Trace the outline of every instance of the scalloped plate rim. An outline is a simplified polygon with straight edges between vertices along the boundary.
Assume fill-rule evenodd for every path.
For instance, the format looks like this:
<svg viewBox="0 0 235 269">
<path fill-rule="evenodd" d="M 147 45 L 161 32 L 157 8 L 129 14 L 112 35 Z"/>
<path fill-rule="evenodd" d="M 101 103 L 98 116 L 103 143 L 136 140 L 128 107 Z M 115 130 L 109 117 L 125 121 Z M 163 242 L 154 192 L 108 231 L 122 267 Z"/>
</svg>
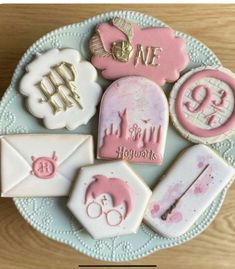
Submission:
<svg viewBox="0 0 235 269">
<path fill-rule="evenodd" d="M 13 200 L 19 213 L 23 216 L 24 220 L 32 226 L 35 230 L 49 238 L 58 242 L 61 243 L 65 244 L 71 247 L 85 255 L 89 257 L 104 261 L 117 262 L 129 261 L 136 260 L 140 258 L 143 258 L 157 251 L 166 249 L 180 245 L 191 240 L 202 233 L 214 220 L 216 216 L 219 212 L 223 204 L 224 199 L 226 195 L 230 182 L 217 196 L 214 201 L 219 198 L 218 204 L 215 211 L 209 221 L 210 222 L 207 222 L 205 228 L 204 225 L 200 225 L 201 228 L 197 228 L 199 229 L 193 234 L 192 234 L 186 238 L 180 240 L 180 244 L 176 242 L 176 241 L 169 246 L 167 246 L 167 242 L 160 247 L 162 248 L 156 247 L 155 247 L 150 250 L 146 252 L 144 252 L 137 256 L 131 257 L 127 257 L 120 260 L 115 258 L 114 259 L 110 258 L 107 259 L 100 256 L 93 255 L 93 253 L 89 253 L 75 245 L 70 241 L 69 240 L 65 240 L 54 237 L 54 235 L 50 234 L 49 235 L 46 231 L 40 230 L 40 228 L 32 222 L 29 218 L 25 217 L 24 211 L 23 210 L 20 206 L 20 202 L 16 199 L 18 198 L 13 198 Z"/>
</svg>

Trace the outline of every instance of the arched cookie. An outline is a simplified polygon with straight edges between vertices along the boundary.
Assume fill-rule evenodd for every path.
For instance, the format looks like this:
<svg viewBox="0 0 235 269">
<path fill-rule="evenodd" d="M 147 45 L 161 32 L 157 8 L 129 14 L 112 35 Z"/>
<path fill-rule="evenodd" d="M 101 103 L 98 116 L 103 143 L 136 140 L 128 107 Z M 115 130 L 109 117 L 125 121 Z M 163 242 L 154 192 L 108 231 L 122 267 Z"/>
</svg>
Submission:
<svg viewBox="0 0 235 269">
<path fill-rule="evenodd" d="M 168 104 L 164 93 L 160 87 L 152 81 L 143 77 L 133 76 L 118 79 L 110 85 L 103 96 L 101 104 L 99 121 L 98 142 L 98 158 L 111 159 L 124 159 L 132 162 L 141 163 L 161 164 L 163 160 L 168 124 Z"/>
</svg>

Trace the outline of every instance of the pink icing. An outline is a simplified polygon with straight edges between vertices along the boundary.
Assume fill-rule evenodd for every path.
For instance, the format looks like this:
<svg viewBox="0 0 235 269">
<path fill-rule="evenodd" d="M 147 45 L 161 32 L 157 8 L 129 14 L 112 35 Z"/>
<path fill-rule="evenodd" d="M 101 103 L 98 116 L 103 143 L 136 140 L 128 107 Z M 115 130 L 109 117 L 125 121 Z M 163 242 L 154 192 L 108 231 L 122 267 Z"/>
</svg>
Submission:
<svg viewBox="0 0 235 269">
<path fill-rule="evenodd" d="M 158 213 L 160 209 L 160 205 L 156 203 L 155 202 L 152 206 L 152 209 L 150 210 L 152 218 L 154 218 L 158 217 Z"/>
<path fill-rule="evenodd" d="M 231 76 L 219 70 L 208 69 L 206 70 L 198 71 L 189 77 L 181 86 L 176 97 L 175 104 L 175 108 L 177 117 L 182 126 L 191 133 L 197 136 L 203 137 L 207 137 L 218 136 L 223 134 L 229 131 L 234 128 L 235 122 L 235 115 L 234 111 L 227 121 L 223 124 L 218 127 L 211 129 L 203 129 L 196 126 L 186 118 L 183 108 L 185 94 L 190 85 L 195 82 L 206 77 L 210 77 L 215 78 L 224 82 L 228 84 L 233 91 L 235 97 L 235 79 Z"/>
<path fill-rule="evenodd" d="M 210 115 L 209 114 L 208 121 L 207 122 L 209 126 L 213 126 L 214 123 L 216 123 L 216 117 L 214 113 Z"/>
<path fill-rule="evenodd" d="M 196 195 L 203 194 L 208 190 L 210 182 L 211 183 L 213 179 L 212 171 L 214 171 L 210 165 L 208 168 L 197 181 L 192 187 L 193 193 Z"/>
<path fill-rule="evenodd" d="M 115 209 L 111 209 L 107 211 L 108 212 L 103 211 L 102 206 L 98 203 L 94 201 L 92 201 L 92 202 L 88 204 L 86 208 L 86 212 L 89 218 L 96 219 L 102 216 L 103 213 L 105 216 L 106 222 L 109 226 L 113 226 L 114 227 L 118 226 L 122 223 L 123 219 L 122 215 L 119 211 Z M 117 212 L 115 213 L 119 216 L 119 220 L 115 223 L 110 223 L 109 219 L 109 215 L 114 212 Z M 91 215 L 89 211 L 89 207 L 93 205 L 96 204 L 99 209 L 97 215 Z"/>
<path fill-rule="evenodd" d="M 203 154 L 204 155 L 198 155 L 197 158 L 197 162 L 196 167 L 201 169 L 207 165 L 210 161 L 209 161 L 211 157 L 212 156 L 208 156 Z"/>
<path fill-rule="evenodd" d="M 176 183 L 175 185 L 169 186 L 166 192 L 163 196 L 161 200 L 155 201 L 152 202 L 149 207 L 149 210 L 152 218 L 161 218 L 161 216 L 165 211 L 167 207 L 169 207 L 170 204 L 173 204 L 176 199 L 181 195 L 184 190 L 184 185 L 181 183 Z M 167 219 L 167 223 L 174 223 L 176 218 L 174 215 L 175 213 L 178 217 L 178 213 L 181 214 L 179 210 L 180 204 L 178 204 L 177 207 L 177 209 L 175 209 L 168 215 Z M 173 214 L 173 217 L 170 216 Z"/>
<path fill-rule="evenodd" d="M 198 105 L 196 108 L 192 108 L 191 104 L 189 101 L 185 103 L 185 105 L 190 112 L 195 113 L 203 111 L 207 108 L 210 103 L 212 103 L 213 108 L 214 108 L 221 111 L 221 107 L 223 107 L 227 96 L 227 92 L 223 90 L 220 91 L 221 95 L 220 100 L 218 101 L 212 100 L 213 94 L 213 90 L 210 88 L 204 85 L 199 85 L 192 90 L 192 98 L 196 103 L 197 101 Z M 207 119 L 207 124 L 212 127 L 215 122 L 216 124 L 216 111 L 214 111 L 214 112 L 204 117 Z M 200 101 L 200 95 L 204 90 L 205 92 L 204 98 Z"/>
<path fill-rule="evenodd" d="M 125 219 L 129 213 L 134 209 L 134 195 L 133 191 L 127 183 L 120 179 L 116 178 L 107 178 L 106 176 L 102 175 L 98 175 L 94 176 L 95 180 L 92 183 L 91 182 L 87 188 L 85 195 L 85 205 L 90 197 L 95 199 L 102 194 L 106 193 L 110 195 L 112 198 L 113 202 L 113 206 L 116 207 L 122 204 L 123 203 L 125 203 L 126 207 L 126 212 L 124 216 Z"/>
<path fill-rule="evenodd" d="M 146 127 L 143 131 L 136 123 L 131 127 L 129 127 L 127 111 L 126 108 L 123 113 L 119 113 L 120 120 L 120 124 L 118 129 L 114 130 L 113 124 L 111 124 L 109 132 L 106 128 L 103 140 L 103 145 L 99 149 L 99 156 L 105 158 L 123 159 L 128 160 L 132 162 L 151 163 L 155 163 L 160 164 L 162 161 L 162 157 L 160 153 L 161 141 L 161 125 L 157 128 L 151 126 L 148 131 Z"/>
<path fill-rule="evenodd" d="M 100 217 L 103 213 L 103 211 L 101 205 L 98 203 L 93 201 L 87 205 L 86 210 L 87 215 L 91 218 L 95 219 Z M 99 209 L 99 210 L 98 214 L 94 216 L 90 214 L 89 210 L 90 206 L 94 205 L 92 204 L 96 204 Z"/>
<path fill-rule="evenodd" d="M 185 46 L 185 41 L 181 38 L 175 36 L 175 32 L 170 28 L 166 27 L 158 27 L 141 29 L 136 25 L 132 23 L 134 35 L 130 42 L 133 48 L 132 56 L 128 62 L 121 62 L 116 60 L 111 56 L 101 56 L 94 53 L 91 60 L 94 66 L 102 70 L 102 75 L 108 79 L 114 79 L 130 75 L 137 75 L 144 76 L 154 81 L 160 85 L 163 85 L 167 81 L 176 81 L 179 77 L 179 72 L 186 68 L 189 61 Z M 110 23 L 102 23 L 97 27 L 97 31 L 102 41 L 104 47 L 109 53 L 111 50 L 111 46 L 114 41 L 127 40 L 127 38 L 123 32 Z M 158 56 L 155 57 L 154 64 L 145 64 L 140 61 L 139 64 L 135 65 L 135 58 L 137 54 L 137 46 L 142 45 L 144 57 L 149 51 L 155 47 L 158 51 Z"/>
<path fill-rule="evenodd" d="M 33 161 L 31 174 L 39 178 L 44 179 L 49 179 L 54 177 L 56 173 L 57 163 L 56 164 L 57 158 L 54 151 L 53 154 L 51 158 L 47 157 L 43 157 L 35 158 L 33 155 L 32 158 Z"/>
<path fill-rule="evenodd" d="M 186 102 L 185 105 L 190 112 L 195 113 L 201 111 L 202 111 L 207 107 L 211 100 L 212 96 L 212 90 L 206 86 L 204 85 L 200 85 L 196 87 L 195 87 L 192 92 L 192 96 L 193 100 L 197 102 L 198 103 L 198 107 L 194 109 L 191 107 L 191 103 L 190 102 Z M 202 100 L 198 99 L 200 98 L 200 93 L 201 91 L 205 91 L 205 95 L 203 99 Z"/>
<path fill-rule="evenodd" d="M 198 164 L 198 168 L 201 168 L 205 165 L 204 164 L 201 160 Z"/>
<path fill-rule="evenodd" d="M 161 88 L 155 83 L 143 77 L 132 76 L 119 79 L 112 83 L 106 91 L 102 99 L 100 111 L 99 124 L 98 147 L 98 155 L 100 158 L 113 159 L 124 159 L 131 162 L 157 164 L 161 164 L 164 153 L 169 113 L 167 100 L 165 95 Z"/>
<path fill-rule="evenodd" d="M 183 216 L 181 212 L 176 210 L 174 210 L 170 213 L 172 214 L 169 214 L 166 221 L 168 222 L 166 223 L 176 223 L 180 222 L 183 218 Z"/>
<path fill-rule="evenodd" d="M 192 186 L 185 190 L 185 188 L 181 183 L 177 183 L 169 187 L 164 195 L 161 200 L 152 202 L 149 209 L 152 218 L 161 218 L 162 214 L 166 212 L 166 208 L 170 208 L 170 205 L 173 205 L 177 199 L 180 199 L 187 193 L 190 193 L 190 195 L 197 195 L 204 194 L 208 190 L 210 182 L 214 179 L 212 174 L 213 170 L 211 166 L 206 166 L 206 170 L 204 169 L 202 174 L 199 173 L 200 177 L 193 183 L 192 181 Z M 180 200 L 179 200 L 174 209 L 167 215 L 166 220 L 167 223 L 176 223 L 180 222 L 183 218 L 182 214 L 179 210 L 180 204 Z M 198 162 L 197 165 L 200 168 L 205 165 L 204 160 Z"/>
<path fill-rule="evenodd" d="M 123 219 L 121 214 L 118 210 L 114 209 L 113 209 L 109 210 L 109 211 L 105 213 L 106 219 L 107 224 L 114 227 L 118 226 L 122 223 Z M 110 223 L 109 218 L 110 217 L 108 217 L 111 212 L 116 212 L 119 216 L 119 221 L 117 223 L 113 224 Z"/>
<path fill-rule="evenodd" d="M 221 96 L 221 98 L 219 102 L 216 102 L 214 99 L 212 102 L 215 106 L 219 107 L 223 107 L 226 99 L 227 97 L 227 92 L 224 90 L 220 90 Z"/>
</svg>

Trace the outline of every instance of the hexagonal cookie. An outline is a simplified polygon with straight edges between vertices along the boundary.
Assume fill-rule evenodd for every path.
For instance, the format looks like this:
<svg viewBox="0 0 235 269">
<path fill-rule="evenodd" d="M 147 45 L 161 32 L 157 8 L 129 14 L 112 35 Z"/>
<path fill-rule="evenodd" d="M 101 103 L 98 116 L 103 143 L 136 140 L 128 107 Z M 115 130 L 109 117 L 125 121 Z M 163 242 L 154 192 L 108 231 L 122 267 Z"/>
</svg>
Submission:
<svg viewBox="0 0 235 269">
<path fill-rule="evenodd" d="M 114 161 L 85 167 L 81 168 L 75 186 L 68 202 L 68 206 L 74 215 L 90 234 L 94 239 L 98 239 L 133 233 L 136 233 L 141 222 L 147 205 L 152 192 L 144 182 L 130 167 L 125 161 Z"/>
</svg>

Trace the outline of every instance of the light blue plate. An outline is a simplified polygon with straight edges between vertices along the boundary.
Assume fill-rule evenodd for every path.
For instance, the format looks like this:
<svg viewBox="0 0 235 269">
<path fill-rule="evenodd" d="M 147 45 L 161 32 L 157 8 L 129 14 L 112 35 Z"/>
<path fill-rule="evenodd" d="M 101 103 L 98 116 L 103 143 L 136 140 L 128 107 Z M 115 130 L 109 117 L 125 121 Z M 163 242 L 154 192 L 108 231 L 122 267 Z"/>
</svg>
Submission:
<svg viewBox="0 0 235 269">
<path fill-rule="evenodd" d="M 147 255 L 157 250 L 172 247 L 180 244 L 191 239 L 200 233 L 209 225 L 216 215 L 222 204 L 226 191 L 225 189 L 214 201 L 208 209 L 188 232 L 179 238 L 169 239 L 164 238 L 158 235 L 145 225 L 142 224 L 137 234 L 127 236 L 123 236 L 101 240 L 93 240 L 74 218 L 66 207 L 66 198 L 15 198 L 14 201 L 18 209 L 24 218 L 36 229 L 45 235 L 55 240 L 69 245 L 87 255 L 95 258 L 110 261 L 126 261 L 139 258 Z M 94 31 L 96 24 L 106 21 L 117 16 L 126 18 L 136 22 L 142 27 L 155 26 L 165 26 L 165 24 L 158 20 L 149 16 L 140 13 L 129 11 L 116 11 L 97 16 L 78 24 L 69 25 L 54 31 L 44 36 L 32 45 L 26 52 L 20 61 L 15 71 L 12 81 L 3 98 L 0 105 L 0 134 L 19 133 L 36 133 L 49 132 L 39 121 L 26 111 L 23 98 L 18 92 L 18 82 L 24 72 L 24 68 L 32 59 L 36 53 L 45 51 L 52 48 L 60 48 L 69 47 L 77 49 L 81 52 L 84 58 L 89 59 L 87 48 L 87 41 Z M 190 144 L 184 139 L 170 126 L 167 138 L 167 142 L 165 158 L 164 162 L 162 166 L 132 165 L 135 170 L 143 177 L 150 186 L 154 186 L 161 175 L 176 157 L 181 150 Z M 189 69 L 203 65 L 220 65 L 219 61 L 212 51 L 200 42 L 190 36 L 177 32 L 177 36 L 183 37 L 187 43 L 187 49 L 190 56 L 190 62 Z M 235 138 L 233 138 L 211 146 L 233 165 L 235 164 L 234 153 L 234 146 Z M 78 133 L 92 133 L 96 138 L 97 124 L 97 114 L 87 126 L 83 126 L 74 132 Z M 99 77 L 101 85 L 105 88 L 109 83 Z M 165 89 L 166 93 L 170 91 L 171 85 L 166 85 Z M 65 129 L 60 133 L 69 133 Z M 59 131 L 49 131 L 53 134 Z"/>
</svg>

